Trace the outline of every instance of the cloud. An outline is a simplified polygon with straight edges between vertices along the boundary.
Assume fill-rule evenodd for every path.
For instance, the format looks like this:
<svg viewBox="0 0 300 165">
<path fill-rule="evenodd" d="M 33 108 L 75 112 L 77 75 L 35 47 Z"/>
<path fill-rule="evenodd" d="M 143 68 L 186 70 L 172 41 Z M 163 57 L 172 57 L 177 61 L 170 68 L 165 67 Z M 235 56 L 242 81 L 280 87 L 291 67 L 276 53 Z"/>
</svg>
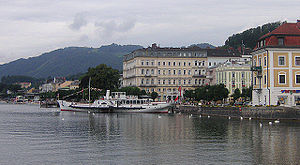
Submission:
<svg viewBox="0 0 300 165">
<path fill-rule="evenodd" d="M 101 36 L 106 37 L 108 38 L 113 36 L 116 33 L 124 32 L 128 32 L 129 31 L 135 27 L 136 21 L 133 19 L 126 19 L 128 20 L 119 21 L 111 20 L 99 22 L 96 22 L 95 25 L 97 28 L 97 29 Z"/>
<path fill-rule="evenodd" d="M 87 13 L 83 12 L 84 13 L 78 13 L 76 14 L 72 23 L 72 24 L 69 25 L 69 28 L 76 31 L 80 30 L 81 27 L 86 26 L 88 22 L 86 18 L 87 17 Z"/>
<path fill-rule="evenodd" d="M 0 63 L 5 62 L 22 57 L 35 56 L 47 51 L 68 46 L 91 46 L 96 47 L 106 44 L 114 43 L 125 44 L 139 44 L 143 46 L 147 46 L 154 42 L 161 44 L 161 46 L 171 46 L 178 47 L 195 43 L 208 42 L 216 46 L 224 44 L 228 36 L 265 23 L 283 20 L 294 22 L 299 18 L 299 0 L 288 0 L 283 2 L 282 0 L 254 0 L 250 1 L 232 0 L 225 1 L 211 0 L 207 1 L 191 0 L 186 1 L 178 0 L 152 0 L 151 2 L 144 0 L 130 0 L 126 1 L 122 0 L 86 0 L 83 4 L 81 0 L 53 0 L 49 1 L 25 0 L 0 0 Z"/>
</svg>

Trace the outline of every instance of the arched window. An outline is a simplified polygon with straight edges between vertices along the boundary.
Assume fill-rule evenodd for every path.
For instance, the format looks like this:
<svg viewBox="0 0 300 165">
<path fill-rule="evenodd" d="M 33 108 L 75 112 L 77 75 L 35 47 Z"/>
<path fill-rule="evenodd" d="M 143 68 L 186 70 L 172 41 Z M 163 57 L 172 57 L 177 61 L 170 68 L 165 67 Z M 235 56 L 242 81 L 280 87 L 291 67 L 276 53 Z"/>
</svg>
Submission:
<svg viewBox="0 0 300 165">
<path fill-rule="evenodd" d="M 286 84 L 286 73 L 284 72 L 279 72 L 278 77 L 278 83 L 281 84 Z"/>
</svg>

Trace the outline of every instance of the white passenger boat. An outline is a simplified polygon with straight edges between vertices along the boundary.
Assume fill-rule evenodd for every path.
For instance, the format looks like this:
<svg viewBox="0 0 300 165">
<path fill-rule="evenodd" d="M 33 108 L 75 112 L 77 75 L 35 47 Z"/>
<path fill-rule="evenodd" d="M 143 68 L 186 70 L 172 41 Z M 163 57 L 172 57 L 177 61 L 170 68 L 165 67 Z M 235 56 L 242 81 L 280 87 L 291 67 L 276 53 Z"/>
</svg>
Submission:
<svg viewBox="0 0 300 165">
<path fill-rule="evenodd" d="M 163 102 L 153 102 L 153 100 L 149 98 L 147 98 L 141 99 L 136 96 L 126 96 L 126 92 L 112 92 L 112 96 L 110 96 L 110 91 L 108 90 L 105 97 L 101 100 L 96 100 L 92 103 L 84 103 L 86 104 L 81 103 L 69 102 L 61 100 L 57 100 L 60 106 L 61 111 L 78 111 L 101 112 L 109 112 L 126 113 L 130 113 L 134 112 L 135 113 L 139 112 L 148 113 L 168 113 L 169 108 L 173 105 L 171 103 Z"/>
<path fill-rule="evenodd" d="M 112 108 L 115 104 L 113 102 L 106 100 L 97 100 L 92 103 L 84 103 L 70 102 L 62 100 L 58 100 L 58 101 L 61 111 L 66 111 L 83 112 L 110 112 Z"/>
<path fill-rule="evenodd" d="M 136 96 L 126 96 L 126 93 L 124 92 L 112 92 L 112 98 L 111 96 L 110 100 L 114 101 L 117 105 L 113 107 L 113 112 L 124 113 L 136 112 L 151 113 L 168 113 L 169 109 L 172 105 L 171 103 L 163 102 L 153 102 L 153 100 L 149 98 L 145 98 L 141 99 Z"/>
</svg>

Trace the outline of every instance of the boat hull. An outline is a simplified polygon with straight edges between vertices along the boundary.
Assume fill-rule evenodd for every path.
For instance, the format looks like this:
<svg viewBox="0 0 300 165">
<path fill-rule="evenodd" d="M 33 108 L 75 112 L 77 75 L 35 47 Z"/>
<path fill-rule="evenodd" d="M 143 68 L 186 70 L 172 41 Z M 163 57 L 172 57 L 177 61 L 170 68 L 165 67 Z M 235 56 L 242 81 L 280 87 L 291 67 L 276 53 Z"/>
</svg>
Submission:
<svg viewBox="0 0 300 165">
<path fill-rule="evenodd" d="M 114 107 L 113 110 L 113 112 L 122 113 L 168 113 L 169 109 L 171 106 L 171 104 L 162 104 L 160 105 L 155 105 L 157 106 L 150 105 L 134 106 L 129 105 L 127 106 Z"/>
<path fill-rule="evenodd" d="M 168 103 L 153 104 L 135 105 L 130 105 L 112 106 L 102 107 L 92 106 L 89 104 L 77 104 L 75 105 L 74 103 L 61 100 L 58 101 L 61 111 L 65 111 L 82 112 L 86 112 L 105 113 L 168 113 L 169 109 L 172 105 Z"/>
<path fill-rule="evenodd" d="M 93 107 L 89 104 L 78 104 L 77 102 L 76 106 L 73 102 L 62 101 L 64 100 L 58 100 L 58 101 L 60 108 L 61 111 L 65 111 L 80 112 L 92 112 L 101 113 L 110 112 L 111 110 L 111 108 L 109 106 L 105 107 Z"/>
</svg>

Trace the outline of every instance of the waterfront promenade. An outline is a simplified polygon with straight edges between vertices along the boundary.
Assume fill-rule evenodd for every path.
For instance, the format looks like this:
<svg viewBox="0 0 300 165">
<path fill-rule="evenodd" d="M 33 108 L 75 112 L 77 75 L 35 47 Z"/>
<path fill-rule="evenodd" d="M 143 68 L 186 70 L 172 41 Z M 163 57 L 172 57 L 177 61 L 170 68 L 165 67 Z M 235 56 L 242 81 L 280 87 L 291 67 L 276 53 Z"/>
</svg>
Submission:
<svg viewBox="0 0 300 165">
<path fill-rule="evenodd" d="M 300 122 L 300 109 L 297 107 L 288 107 L 278 106 L 268 107 L 264 106 L 256 107 L 231 107 L 229 106 L 225 107 L 205 106 L 207 107 L 201 106 L 180 105 L 176 106 L 176 107 L 174 111 L 178 113 L 184 113 L 202 115 L 211 115 L 229 117 L 238 117 L 257 119 L 267 119 L 294 120 L 299 120 Z"/>
</svg>

